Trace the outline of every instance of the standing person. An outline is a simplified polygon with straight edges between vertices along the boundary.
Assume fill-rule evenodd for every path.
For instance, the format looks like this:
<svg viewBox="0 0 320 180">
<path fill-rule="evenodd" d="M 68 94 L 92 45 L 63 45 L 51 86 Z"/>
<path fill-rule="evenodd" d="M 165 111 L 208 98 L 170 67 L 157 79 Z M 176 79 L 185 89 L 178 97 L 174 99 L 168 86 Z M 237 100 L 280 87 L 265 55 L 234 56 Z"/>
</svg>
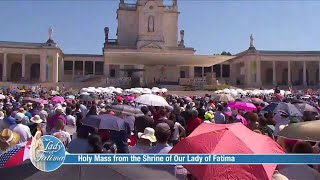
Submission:
<svg viewBox="0 0 320 180">
<path fill-rule="evenodd" d="M 191 134 L 202 122 L 202 121 L 198 116 L 198 112 L 197 110 L 193 110 L 192 113 L 192 117 L 190 121 L 189 120 L 187 127 L 188 125 L 188 133 Z"/>
<path fill-rule="evenodd" d="M 151 154 L 168 154 L 168 153 L 172 148 L 173 147 L 169 146 L 168 141 L 171 135 L 171 131 L 169 125 L 166 123 L 158 123 L 155 128 L 155 134 L 157 141 L 155 146 L 149 150 L 148 150 L 144 153 Z M 175 166 L 173 165 L 150 165 L 152 166 L 147 166 L 154 169 L 166 171 L 170 173 L 171 174 L 175 175 Z"/>
<path fill-rule="evenodd" d="M 174 122 L 170 121 L 168 118 L 168 114 L 169 114 L 167 109 L 162 107 L 159 112 L 160 117 L 159 119 L 156 123 L 156 124 L 161 123 L 167 123 L 169 126 L 171 130 L 171 135 L 174 131 Z"/>
<path fill-rule="evenodd" d="M 76 122 L 77 132 L 82 125 L 83 117 L 84 119 L 83 113 L 81 113 L 80 107 L 80 103 L 77 103 L 75 109 L 74 113 L 76 118 Z"/>
<path fill-rule="evenodd" d="M 42 122 L 47 122 L 48 117 L 48 113 L 45 109 L 43 104 L 40 104 L 39 107 L 39 114 L 40 118 L 44 121 Z"/>
<path fill-rule="evenodd" d="M 22 143 L 27 141 L 32 138 L 31 131 L 30 133 L 30 128 L 27 126 L 22 124 L 23 119 L 24 121 L 25 115 L 21 113 L 17 113 L 15 116 L 16 124 L 13 125 L 9 127 L 10 129 L 11 130 L 19 134 L 20 135 L 20 139 L 19 143 Z"/>
<path fill-rule="evenodd" d="M 186 131 L 184 127 L 178 122 L 176 120 L 176 115 L 174 114 L 170 114 L 169 120 L 173 121 L 175 123 L 174 126 L 175 126 L 174 131 L 170 139 L 170 140 L 172 143 L 174 147 L 179 141 L 180 137 L 182 137 L 186 136 Z"/>
<path fill-rule="evenodd" d="M 217 108 L 217 110 L 214 115 L 214 120 L 216 124 L 224 124 L 226 123 L 226 119 L 224 114 L 223 113 L 223 106 L 219 104 Z"/>
<path fill-rule="evenodd" d="M 64 130 L 65 126 L 64 122 L 60 119 L 58 119 L 55 123 L 55 125 L 53 129 L 52 128 L 52 132 L 51 134 L 56 137 L 58 137 L 65 146 L 66 147 L 68 147 L 69 142 L 70 144 L 71 138 L 71 137 L 69 133 Z"/>
<path fill-rule="evenodd" d="M 134 125 L 134 129 L 136 134 L 138 134 L 140 132 L 144 132 L 145 128 L 149 127 L 153 127 L 154 123 L 154 121 L 151 117 L 151 112 L 150 112 L 148 107 L 144 106 L 142 106 L 141 109 L 142 113 L 143 111 L 144 116 L 137 117 L 135 120 Z"/>
<path fill-rule="evenodd" d="M 155 131 L 153 128 L 147 127 L 146 127 L 143 133 L 139 132 L 138 135 L 138 139 L 136 145 L 131 148 L 130 147 L 129 153 L 135 154 L 139 154 L 139 153 L 143 154 L 144 153 L 152 147 L 152 143 L 154 143 L 156 142 Z"/>
<path fill-rule="evenodd" d="M 89 134 L 88 141 L 91 147 L 91 151 L 87 152 L 90 153 L 105 153 L 107 152 L 103 146 L 101 139 L 101 137 L 99 135 L 95 134 L 91 134 L 90 136 Z"/>
<path fill-rule="evenodd" d="M 92 149 L 88 141 L 89 131 L 83 126 L 81 127 L 80 127 L 76 134 L 76 138 L 72 139 L 70 142 L 67 147 L 67 151 L 70 153 L 87 153 L 91 151 L 92 151 Z"/>
<path fill-rule="evenodd" d="M 72 114 L 72 109 L 69 107 L 67 107 L 66 110 L 66 118 L 67 124 L 65 125 L 76 126 L 76 119 Z"/>
<path fill-rule="evenodd" d="M 33 123 L 29 125 L 29 126 L 32 136 L 36 136 L 35 135 L 38 130 L 39 129 L 40 129 L 43 136 L 44 132 L 44 129 L 42 127 L 44 126 L 41 124 L 43 121 L 40 117 L 39 115 L 34 115 L 36 116 L 32 117 L 30 121 Z"/>
<path fill-rule="evenodd" d="M 57 107 L 55 109 L 55 114 L 48 119 L 47 124 L 47 132 L 51 132 L 52 128 L 54 127 L 55 123 L 58 119 L 61 119 L 62 120 L 64 124 L 66 124 L 66 120 L 63 113 L 63 107 L 61 105 L 57 105 Z"/>
<path fill-rule="evenodd" d="M 91 115 L 97 115 L 97 109 L 96 105 L 92 105 L 90 108 L 89 112 L 86 114 L 86 118 L 87 117 Z"/>
<path fill-rule="evenodd" d="M 204 102 L 202 101 L 200 101 L 197 108 L 198 113 L 198 117 L 202 120 L 204 120 L 204 116 L 206 111 L 205 112 L 204 106 Z"/>
<path fill-rule="evenodd" d="M 186 126 L 186 122 L 185 118 L 181 115 L 181 108 L 179 106 L 175 106 L 174 109 L 174 113 L 176 116 L 176 122 L 179 122 L 184 128 Z"/>
</svg>

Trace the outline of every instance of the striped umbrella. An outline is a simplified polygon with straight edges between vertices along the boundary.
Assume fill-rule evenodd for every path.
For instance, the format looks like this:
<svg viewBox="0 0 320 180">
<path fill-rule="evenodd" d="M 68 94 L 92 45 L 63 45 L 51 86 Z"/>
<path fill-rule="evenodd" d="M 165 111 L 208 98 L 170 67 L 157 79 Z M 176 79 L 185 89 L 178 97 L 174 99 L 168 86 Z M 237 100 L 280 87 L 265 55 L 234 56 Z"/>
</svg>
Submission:
<svg viewBox="0 0 320 180">
<path fill-rule="evenodd" d="M 138 117 L 140 116 L 144 116 L 144 115 L 140 109 L 139 108 L 135 108 L 131 106 L 125 105 L 113 105 L 106 108 L 106 109 L 111 111 L 120 113 L 125 115 Z"/>
</svg>

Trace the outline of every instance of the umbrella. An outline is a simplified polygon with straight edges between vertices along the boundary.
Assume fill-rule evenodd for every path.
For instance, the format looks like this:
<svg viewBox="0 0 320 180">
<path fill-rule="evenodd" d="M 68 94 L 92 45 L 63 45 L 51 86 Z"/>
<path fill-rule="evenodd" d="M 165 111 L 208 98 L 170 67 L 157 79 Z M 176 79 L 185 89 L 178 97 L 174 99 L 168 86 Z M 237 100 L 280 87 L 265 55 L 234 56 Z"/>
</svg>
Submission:
<svg viewBox="0 0 320 180">
<path fill-rule="evenodd" d="M 192 102 L 193 101 L 190 97 L 186 96 L 183 96 L 185 97 L 181 97 L 188 102 Z"/>
<path fill-rule="evenodd" d="M 262 111 L 270 112 L 274 112 L 274 111 L 278 105 L 280 103 L 274 102 L 271 103 L 262 109 Z"/>
<path fill-rule="evenodd" d="M 135 108 L 131 106 L 125 105 L 113 105 L 106 108 L 106 109 L 111 111 L 120 113 L 125 115 L 138 117 L 140 116 L 144 116 L 143 112 L 138 108 Z"/>
<path fill-rule="evenodd" d="M 228 108 L 229 107 L 240 110 L 249 111 L 256 110 L 256 106 L 254 104 L 245 102 L 237 101 L 235 102 L 231 102 L 228 104 Z"/>
<path fill-rule="evenodd" d="M 0 169 L 0 177 L 5 177 L 5 179 L 20 180 L 33 180 L 37 179 L 54 180 L 73 180 L 90 179 L 101 180 L 110 179 L 133 180 L 131 179 L 148 180 L 152 179 L 157 180 L 164 180 L 162 179 L 171 180 L 175 180 L 176 178 L 168 173 L 168 172 L 156 170 L 140 165 L 94 165 L 96 166 L 88 165 L 63 165 L 56 170 L 49 173 L 40 171 L 33 166 L 29 160 L 23 164 L 15 167 L 7 168 Z"/>
<path fill-rule="evenodd" d="M 240 123 L 224 124 L 216 124 L 202 123 L 199 127 L 194 130 L 187 138 L 183 139 L 176 145 L 173 148 L 169 153 L 196 154 L 282 154 L 284 153 L 280 145 L 279 145 L 273 140 L 267 136 L 253 132 L 249 129 Z M 216 179 L 222 180 L 235 179 L 250 179 L 255 180 L 266 179 L 270 179 L 277 165 L 268 164 L 252 165 L 247 164 L 237 165 L 184 165 L 184 167 L 190 171 L 197 179 Z"/>
<path fill-rule="evenodd" d="M 285 138 L 298 140 L 311 141 L 317 142 L 320 141 L 320 120 L 315 120 L 317 121 L 310 121 L 297 123 L 293 123 L 287 126 L 282 130 L 279 132 L 279 136 L 285 137 Z"/>
<path fill-rule="evenodd" d="M 89 95 L 80 95 L 80 99 L 83 101 L 88 102 L 88 101 L 92 101 L 95 99 Z"/>
<path fill-rule="evenodd" d="M 43 99 L 37 99 L 37 102 L 41 104 L 48 104 L 48 101 Z"/>
<path fill-rule="evenodd" d="M 83 124 L 84 125 L 92 127 L 99 129 L 104 129 L 120 131 L 120 130 L 124 130 L 125 126 L 124 125 L 124 120 L 116 116 L 105 114 L 101 114 L 103 115 L 92 115 L 84 119 Z"/>
<path fill-rule="evenodd" d="M 256 104 L 260 104 L 264 102 L 262 99 L 256 98 L 252 98 L 251 101 L 252 99 L 252 103 Z"/>
<path fill-rule="evenodd" d="M 2 94 L 0 94 L 0 98 L 1 100 L 7 98 Z"/>
<path fill-rule="evenodd" d="M 35 98 L 31 97 L 23 97 L 23 101 L 29 101 L 33 102 L 37 102 L 39 101 Z"/>
<path fill-rule="evenodd" d="M 302 113 L 306 111 L 307 112 L 313 112 L 319 114 L 319 113 L 318 109 L 314 107 L 307 103 L 295 103 L 294 106 Z"/>
<path fill-rule="evenodd" d="M 248 124 L 246 119 L 242 116 L 239 114 L 237 114 L 235 118 L 244 125 L 247 126 L 247 124 Z M 228 116 L 232 116 L 232 112 L 231 111 L 227 111 L 223 113 Z"/>
<path fill-rule="evenodd" d="M 134 101 L 134 97 L 132 96 L 126 96 L 126 100 L 130 102 Z"/>
<path fill-rule="evenodd" d="M 0 169 L 19 165 L 23 163 L 23 161 L 29 158 L 29 147 L 31 144 L 31 139 L 30 141 L 26 141 L 28 142 L 18 144 L 8 149 L 0 154 Z M 1 175 L 0 177 L 2 177 Z M 28 148 L 25 148 L 26 147 Z"/>
<path fill-rule="evenodd" d="M 27 91 L 23 89 L 23 90 L 18 91 L 21 93 L 26 93 Z"/>
<path fill-rule="evenodd" d="M 214 98 L 215 101 L 228 102 L 234 101 L 234 99 L 231 95 L 227 94 L 217 94 Z"/>
<path fill-rule="evenodd" d="M 51 98 L 51 102 L 54 104 L 60 104 L 64 102 L 64 98 L 60 96 L 56 96 Z"/>
<path fill-rule="evenodd" d="M 286 112 L 289 116 L 296 117 L 302 117 L 303 115 L 293 104 L 289 103 L 280 102 L 276 108 L 275 108 L 274 112 L 276 113 L 280 111 L 282 111 Z"/>
<path fill-rule="evenodd" d="M 135 99 L 135 102 L 142 104 L 148 105 L 151 106 L 169 106 L 169 105 L 165 99 L 161 96 L 156 95 L 152 94 L 145 94 L 140 96 Z"/>
<path fill-rule="evenodd" d="M 75 96 L 73 95 L 69 95 L 67 96 L 66 97 L 66 98 L 73 99 L 75 99 Z"/>
</svg>

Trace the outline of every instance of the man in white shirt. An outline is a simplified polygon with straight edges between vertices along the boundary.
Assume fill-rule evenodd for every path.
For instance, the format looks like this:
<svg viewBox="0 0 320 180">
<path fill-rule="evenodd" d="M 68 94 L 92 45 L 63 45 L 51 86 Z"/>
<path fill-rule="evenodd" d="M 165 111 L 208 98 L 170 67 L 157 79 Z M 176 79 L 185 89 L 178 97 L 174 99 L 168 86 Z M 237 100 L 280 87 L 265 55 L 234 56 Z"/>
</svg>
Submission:
<svg viewBox="0 0 320 180">
<path fill-rule="evenodd" d="M 27 141 L 32 138 L 31 132 L 29 127 L 25 125 L 22 124 L 23 119 L 24 121 L 25 115 L 22 113 L 18 113 L 15 115 L 16 123 L 16 124 L 10 126 L 9 129 L 19 134 L 20 135 L 20 139 L 19 143 L 22 143 Z"/>
</svg>

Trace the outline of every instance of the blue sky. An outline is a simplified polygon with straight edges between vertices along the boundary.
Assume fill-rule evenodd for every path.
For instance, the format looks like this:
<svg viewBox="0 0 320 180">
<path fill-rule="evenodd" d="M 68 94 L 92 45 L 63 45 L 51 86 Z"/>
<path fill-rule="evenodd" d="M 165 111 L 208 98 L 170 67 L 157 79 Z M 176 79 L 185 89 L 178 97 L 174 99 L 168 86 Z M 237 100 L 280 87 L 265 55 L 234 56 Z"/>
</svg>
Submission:
<svg viewBox="0 0 320 180">
<path fill-rule="evenodd" d="M 195 48 L 198 54 L 209 54 L 220 53 L 225 50 L 229 51 L 233 54 L 238 53 L 248 48 L 249 44 L 249 37 L 252 32 L 255 40 L 254 44 L 257 49 L 272 50 L 320 50 L 320 2 L 312 1 L 307 2 L 303 1 L 240 1 L 178 0 L 179 10 L 181 13 L 179 19 L 179 29 L 185 29 L 185 44 Z M 65 53 L 86 53 L 101 54 L 104 40 L 104 35 L 103 28 L 106 26 L 110 27 L 110 38 L 115 38 L 117 26 L 116 17 L 116 11 L 119 0 L 107 0 L 105 1 L 0 1 L 0 40 L 5 41 L 40 42 L 45 42 L 48 37 L 48 27 L 52 26 L 54 30 L 53 37 Z"/>
</svg>

